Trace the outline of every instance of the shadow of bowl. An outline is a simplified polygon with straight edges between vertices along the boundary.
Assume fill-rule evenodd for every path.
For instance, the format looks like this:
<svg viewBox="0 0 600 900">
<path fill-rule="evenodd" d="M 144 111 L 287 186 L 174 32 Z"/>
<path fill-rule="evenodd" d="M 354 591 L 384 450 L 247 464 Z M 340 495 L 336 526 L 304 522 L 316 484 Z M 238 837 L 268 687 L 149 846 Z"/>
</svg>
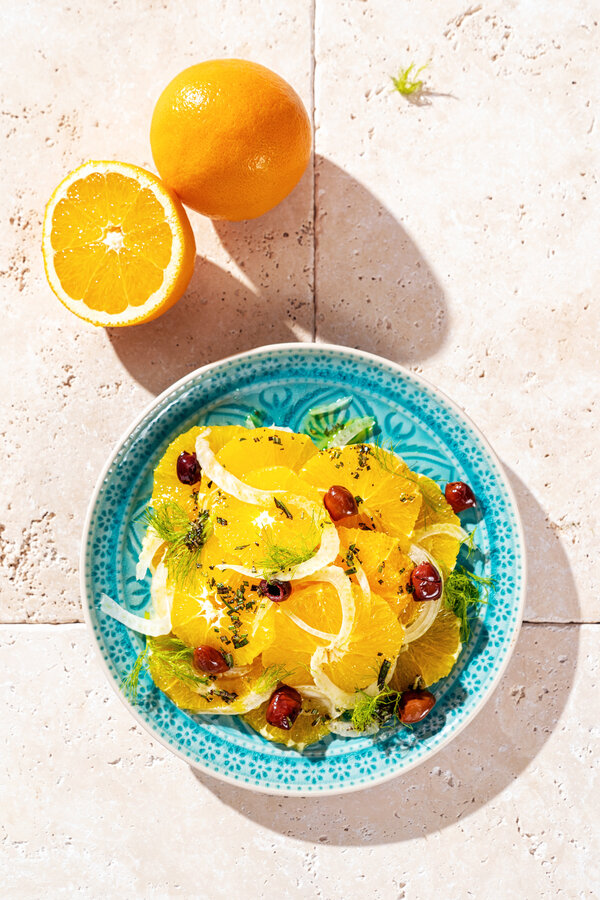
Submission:
<svg viewBox="0 0 600 900">
<path fill-rule="evenodd" d="M 475 720 L 429 762 L 383 785 L 346 795 L 318 798 L 292 798 L 260 795 L 224 784 L 194 769 L 195 778 L 226 804 L 261 826 L 303 841 L 340 845 L 388 844 L 434 833 L 466 817 L 496 797 L 528 767 L 550 737 L 569 698 L 577 664 L 579 635 L 577 627 L 529 623 L 525 621 L 513 656 L 500 684 Z M 551 542 L 540 543 L 539 536 L 546 523 L 546 514 L 515 473 L 506 470 L 515 491 L 525 530 L 526 551 L 529 560 L 533 549 L 544 557 L 537 564 L 551 563 L 562 574 L 551 590 L 577 593 L 568 561 L 557 535 Z M 540 590 L 528 564 L 527 596 Z M 200 795 L 192 803 L 203 803 Z"/>
</svg>

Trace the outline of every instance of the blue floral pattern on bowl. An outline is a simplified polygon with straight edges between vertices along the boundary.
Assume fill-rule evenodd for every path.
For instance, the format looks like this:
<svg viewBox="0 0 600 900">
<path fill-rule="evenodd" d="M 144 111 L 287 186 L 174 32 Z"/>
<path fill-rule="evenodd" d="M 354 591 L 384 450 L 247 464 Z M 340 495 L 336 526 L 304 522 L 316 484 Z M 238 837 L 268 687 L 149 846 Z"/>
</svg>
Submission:
<svg viewBox="0 0 600 900">
<path fill-rule="evenodd" d="M 436 389 L 399 366 L 369 354 L 329 345 L 296 344 L 267 347 L 204 367 L 178 382 L 154 401 L 119 444 L 101 476 L 90 504 L 82 548 L 81 575 L 84 606 L 102 661 L 115 690 L 149 732 L 192 765 L 228 782 L 265 792 L 304 795 L 338 793 L 382 782 L 424 761 L 456 735 L 482 706 L 503 672 L 518 635 L 524 598 L 524 560 L 522 532 L 514 499 L 498 461 L 481 435 L 463 413 Z M 137 707 L 130 707 L 119 689 L 142 646 L 140 638 L 100 611 L 100 597 L 104 592 L 134 612 L 142 612 L 149 602 L 149 582 L 136 582 L 135 569 L 144 528 L 140 515 L 151 494 L 152 472 L 173 437 L 195 424 L 242 424 L 253 409 L 264 410 L 266 422 L 302 430 L 310 407 L 352 394 L 351 415 L 375 416 L 382 441 L 390 441 L 411 467 L 443 484 L 454 479 L 469 482 L 478 498 L 478 571 L 494 578 L 495 588 L 451 674 L 436 686 L 437 705 L 425 721 L 411 730 L 398 727 L 370 737 L 352 739 L 331 736 L 301 753 L 265 741 L 237 717 L 188 715 L 156 689 L 147 673 L 141 679 Z"/>
</svg>

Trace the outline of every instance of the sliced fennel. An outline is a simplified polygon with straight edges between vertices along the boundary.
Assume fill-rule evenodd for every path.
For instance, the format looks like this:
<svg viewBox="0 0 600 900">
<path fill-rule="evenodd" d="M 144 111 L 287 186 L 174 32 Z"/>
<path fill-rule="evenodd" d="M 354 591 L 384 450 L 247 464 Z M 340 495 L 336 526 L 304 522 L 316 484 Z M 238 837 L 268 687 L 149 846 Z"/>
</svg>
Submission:
<svg viewBox="0 0 600 900">
<path fill-rule="evenodd" d="M 334 434 L 327 444 L 327 447 L 343 447 L 351 443 L 360 443 L 365 441 L 370 435 L 376 423 L 374 417 L 363 417 L 352 419 L 340 430 Z"/>
<path fill-rule="evenodd" d="M 329 403 L 316 406 L 309 409 L 309 416 L 313 418 L 320 418 L 339 413 L 348 408 L 352 401 L 352 396 L 346 396 Z"/>
<path fill-rule="evenodd" d="M 342 737 L 355 738 L 364 737 L 376 734 L 380 730 L 380 726 L 374 723 L 370 725 L 360 732 L 354 727 L 351 721 L 336 719 L 329 722 L 329 727 L 331 732 Z"/>
<path fill-rule="evenodd" d="M 329 716 L 333 719 L 341 715 L 342 711 L 338 709 L 327 694 L 321 691 L 313 685 L 298 685 L 296 688 L 302 696 L 316 701 L 322 704 L 325 708 Z"/>
<path fill-rule="evenodd" d="M 268 506 L 273 503 L 275 492 L 259 490 L 251 487 L 226 470 L 218 461 L 206 438 L 211 430 L 207 429 L 198 435 L 195 447 L 196 455 L 202 469 L 206 475 L 215 485 L 240 501 L 250 504 Z"/>
<path fill-rule="evenodd" d="M 403 648 L 411 642 L 421 637 L 430 628 L 438 613 L 441 606 L 444 592 L 444 575 L 441 567 L 433 556 L 423 548 L 415 544 L 411 544 L 409 554 L 411 558 L 417 565 L 426 561 L 430 562 L 440 574 L 441 584 L 441 591 L 440 596 L 437 600 L 423 601 L 416 619 L 407 627 L 405 631 Z"/>
<path fill-rule="evenodd" d="M 461 543 L 469 539 L 472 535 L 460 526 L 450 524 L 440 523 L 435 525 L 422 529 L 413 534 L 413 539 L 417 544 L 423 539 L 440 534 L 444 534 L 455 538 Z"/>
<path fill-rule="evenodd" d="M 328 662 L 327 648 L 323 647 L 316 650 L 311 658 L 310 667 L 312 677 L 316 687 L 327 696 L 332 704 L 341 711 L 352 708 L 356 701 L 358 694 L 350 693 L 342 690 L 324 673 L 323 668 Z"/>
<path fill-rule="evenodd" d="M 149 527 L 145 534 L 142 542 L 142 546 L 138 562 L 136 568 L 136 580 L 143 580 L 157 552 L 163 544 L 162 539 Z"/>
<path fill-rule="evenodd" d="M 138 616 L 123 608 L 112 599 L 105 594 L 102 594 L 100 606 L 102 611 L 132 630 L 144 635 L 151 637 L 157 637 L 167 635 L 171 632 L 171 619 L 170 612 L 162 616 L 148 619 Z"/>
</svg>

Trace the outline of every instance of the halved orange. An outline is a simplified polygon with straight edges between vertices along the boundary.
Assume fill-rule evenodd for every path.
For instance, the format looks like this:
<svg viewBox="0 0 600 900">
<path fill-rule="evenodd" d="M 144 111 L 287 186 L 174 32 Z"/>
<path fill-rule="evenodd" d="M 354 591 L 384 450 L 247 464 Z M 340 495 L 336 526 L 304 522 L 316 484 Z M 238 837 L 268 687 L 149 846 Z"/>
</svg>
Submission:
<svg viewBox="0 0 600 900">
<path fill-rule="evenodd" d="M 44 222 L 42 247 L 47 278 L 54 293 L 69 310 L 92 324 L 106 326 L 123 326 L 149 321 L 169 309 L 183 294 L 192 276 L 195 257 L 195 241 L 189 221 L 179 199 L 154 174 L 131 164 L 109 161 L 89 161 L 70 173 L 58 186 L 47 204 Z"/>
</svg>

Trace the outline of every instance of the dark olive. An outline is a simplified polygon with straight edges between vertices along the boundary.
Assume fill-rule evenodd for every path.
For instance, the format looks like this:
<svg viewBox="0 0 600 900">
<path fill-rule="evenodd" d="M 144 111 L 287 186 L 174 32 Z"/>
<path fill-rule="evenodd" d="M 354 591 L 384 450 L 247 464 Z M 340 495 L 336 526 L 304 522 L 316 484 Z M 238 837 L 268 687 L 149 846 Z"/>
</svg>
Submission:
<svg viewBox="0 0 600 900">
<path fill-rule="evenodd" d="M 423 562 L 416 566 L 413 570 L 410 577 L 414 598 L 419 601 L 424 601 L 435 600 L 439 598 L 442 592 L 442 586 L 440 574 L 434 566 L 428 562 Z"/>
<path fill-rule="evenodd" d="M 339 485 L 332 485 L 324 496 L 324 504 L 331 518 L 334 522 L 357 515 L 358 511 L 358 506 L 355 498 L 347 488 Z"/>
<path fill-rule="evenodd" d="M 195 453 L 189 453 L 183 450 L 177 460 L 177 477 L 183 484 L 192 485 L 198 482 L 201 477 L 201 468 Z"/>
<path fill-rule="evenodd" d="M 408 690 L 403 692 L 397 706 L 397 714 L 400 721 L 404 724 L 412 724 L 417 723 L 424 719 L 435 705 L 436 701 L 434 695 L 430 692 L 426 690 Z"/>
<path fill-rule="evenodd" d="M 302 698 L 300 694 L 297 690 L 290 686 L 283 684 L 276 689 L 271 696 L 267 710 L 266 715 L 267 722 L 272 726 L 286 730 L 290 730 L 297 718 L 301 710 L 302 704 Z"/>
<path fill-rule="evenodd" d="M 292 588 L 289 581 L 281 581 L 275 580 L 268 582 L 264 579 L 262 579 L 259 584 L 259 592 L 263 595 L 268 597 L 274 602 L 281 602 L 287 600 L 291 594 Z"/>
<path fill-rule="evenodd" d="M 196 667 L 203 672 L 214 675 L 221 674 L 229 670 L 230 667 L 220 652 L 216 649 L 207 645 L 202 645 L 194 649 L 193 660 Z"/>
<path fill-rule="evenodd" d="M 452 482 L 447 484 L 445 490 L 445 496 L 446 500 L 455 513 L 463 511 L 476 505 L 476 499 L 474 494 L 469 485 L 462 481 Z"/>
</svg>

